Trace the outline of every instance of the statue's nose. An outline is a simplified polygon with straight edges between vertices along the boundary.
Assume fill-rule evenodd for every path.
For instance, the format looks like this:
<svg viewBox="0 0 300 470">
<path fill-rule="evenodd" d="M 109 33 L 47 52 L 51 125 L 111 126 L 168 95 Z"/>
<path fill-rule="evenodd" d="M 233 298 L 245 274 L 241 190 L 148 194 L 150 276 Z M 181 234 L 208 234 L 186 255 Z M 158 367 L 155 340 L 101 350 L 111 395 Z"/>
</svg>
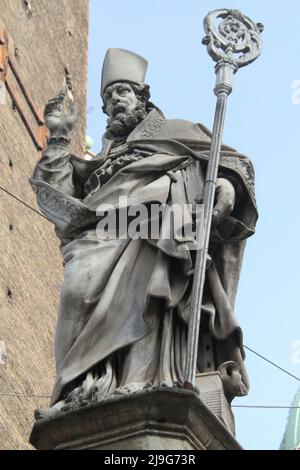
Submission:
<svg viewBox="0 0 300 470">
<path fill-rule="evenodd" d="M 112 97 L 111 101 L 113 105 L 117 104 L 119 101 L 119 96 L 116 92 L 115 90 L 112 95 Z"/>
</svg>

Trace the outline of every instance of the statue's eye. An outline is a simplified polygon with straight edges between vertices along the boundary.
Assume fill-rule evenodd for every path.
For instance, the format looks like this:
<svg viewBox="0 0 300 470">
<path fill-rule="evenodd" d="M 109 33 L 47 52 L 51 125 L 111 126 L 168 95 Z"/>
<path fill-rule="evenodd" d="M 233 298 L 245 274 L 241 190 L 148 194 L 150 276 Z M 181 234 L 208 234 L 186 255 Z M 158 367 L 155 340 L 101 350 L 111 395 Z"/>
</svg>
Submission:
<svg viewBox="0 0 300 470">
<path fill-rule="evenodd" d="M 119 88 L 118 91 L 119 94 L 124 95 L 128 93 L 130 91 L 126 88 Z"/>
</svg>

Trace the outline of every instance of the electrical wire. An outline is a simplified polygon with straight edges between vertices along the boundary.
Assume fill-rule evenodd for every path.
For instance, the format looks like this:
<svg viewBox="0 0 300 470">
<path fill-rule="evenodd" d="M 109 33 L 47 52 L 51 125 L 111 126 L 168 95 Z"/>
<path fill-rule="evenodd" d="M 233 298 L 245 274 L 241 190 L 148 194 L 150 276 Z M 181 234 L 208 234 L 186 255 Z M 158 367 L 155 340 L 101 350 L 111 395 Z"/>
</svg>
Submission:
<svg viewBox="0 0 300 470">
<path fill-rule="evenodd" d="M 52 397 L 49 395 L 31 395 L 27 394 L 9 393 L 0 393 L 0 396 L 7 396 L 23 398 L 46 398 L 48 399 Z"/>
<path fill-rule="evenodd" d="M 232 405 L 232 408 L 245 408 L 266 409 L 300 409 L 300 406 L 292 406 L 272 405 Z M 22 398 L 42 398 L 49 399 L 52 397 L 49 395 L 35 395 L 11 393 L 0 393 L 0 396 L 6 396 Z"/>
<path fill-rule="evenodd" d="M 254 354 L 261 358 L 272 365 L 298 381 L 300 381 L 300 378 L 299 378 L 288 371 L 281 367 L 275 363 L 271 361 L 262 355 L 258 353 L 252 349 L 248 347 L 245 345 L 243 345 L 245 349 L 246 349 L 250 351 Z"/>
<path fill-rule="evenodd" d="M 1 190 L 6 193 L 19 202 L 34 212 L 48 221 L 47 217 L 45 216 L 44 215 L 22 200 L 18 198 L 18 197 L 11 193 L 6 189 L 0 186 L 0 190 Z"/>
</svg>

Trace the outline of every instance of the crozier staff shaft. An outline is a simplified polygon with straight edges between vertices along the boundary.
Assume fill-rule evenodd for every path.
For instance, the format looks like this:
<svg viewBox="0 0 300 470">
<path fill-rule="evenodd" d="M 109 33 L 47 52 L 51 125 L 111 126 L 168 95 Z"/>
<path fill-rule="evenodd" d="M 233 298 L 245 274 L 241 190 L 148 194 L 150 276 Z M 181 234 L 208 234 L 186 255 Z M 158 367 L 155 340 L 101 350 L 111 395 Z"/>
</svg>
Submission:
<svg viewBox="0 0 300 470">
<path fill-rule="evenodd" d="M 209 13 L 204 20 L 204 28 L 206 35 L 202 42 L 207 46 L 209 54 L 217 64 L 215 68 L 216 72 L 216 85 L 214 91 L 217 97 L 211 145 L 205 181 L 203 202 L 204 208 L 203 220 L 197 220 L 197 236 L 198 250 L 196 255 L 194 275 L 191 299 L 191 306 L 188 330 L 187 353 L 184 378 L 184 388 L 195 388 L 195 381 L 198 351 L 199 334 L 201 318 L 201 310 L 206 270 L 207 255 L 208 251 L 215 195 L 215 191 L 226 111 L 228 97 L 232 90 L 233 77 L 238 69 L 252 62 L 260 55 L 262 48 L 261 34 L 263 27 L 260 23 L 256 24 L 237 10 L 220 9 Z M 200 235 L 204 237 L 200 241 Z M 221 18 L 221 23 L 217 23 Z M 199 226 L 202 222 L 203 227 Z"/>
</svg>

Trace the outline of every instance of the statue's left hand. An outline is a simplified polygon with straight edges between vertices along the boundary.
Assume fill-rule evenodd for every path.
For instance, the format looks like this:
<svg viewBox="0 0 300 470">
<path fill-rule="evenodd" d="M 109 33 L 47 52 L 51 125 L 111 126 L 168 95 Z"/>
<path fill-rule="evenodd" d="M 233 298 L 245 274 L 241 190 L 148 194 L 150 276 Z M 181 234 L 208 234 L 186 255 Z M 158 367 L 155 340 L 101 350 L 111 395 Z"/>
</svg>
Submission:
<svg viewBox="0 0 300 470">
<path fill-rule="evenodd" d="M 233 210 L 235 203 L 235 191 L 234 187 L 230 181 L 224 178 L 218 178 L 216 185 L 216 203 L 213 210 L 212 221 L 212 225 L 215 226 L 219 225 L 228 215 L 230 215 Z"/>
</svg>

